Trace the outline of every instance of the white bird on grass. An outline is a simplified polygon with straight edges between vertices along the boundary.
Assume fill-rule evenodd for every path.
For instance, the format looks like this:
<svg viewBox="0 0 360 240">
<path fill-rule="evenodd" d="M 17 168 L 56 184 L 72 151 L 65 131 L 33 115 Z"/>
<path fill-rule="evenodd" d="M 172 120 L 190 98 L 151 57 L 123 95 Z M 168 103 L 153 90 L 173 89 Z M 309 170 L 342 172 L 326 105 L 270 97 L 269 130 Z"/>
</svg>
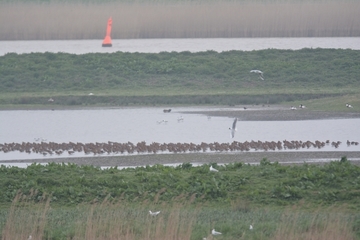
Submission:
<svg viewBox="0 0 360 240">
<path fill-rule="evenodd" d="M 251 224 L 249 228 L 251 230 L 253 230 L 253 226 Z"/>
<path fill-rule="evenodd" d="M 149 212 L 151 216 L 157 216 L 160 212 L 161 211 L 153 212 L 150 210 Z"/>
<path fill-rule="evenodd" d="M 210 171 L 215 172 L 220 172 L 218 170 L 212 167 L 212 165 L 210 165 Z"/>
<path fill-rule="evenodd" d="M 235 118 L 232 125 L 232 126 L 233 127 L 228 129 L 231 130 L 231 137 L 234 138 L 235 134 L 235 133 L 237 130 L 236 126 L 237 120 L 237 118 Z"/>
<path fill-rule="evenodd" d="M 353 106 L 347 103 L 346 102 L 346 107 L 351 108 L 353 108 Z"/>
<path fill-rule="evenodd" d="M 264 80 L 263 72 L 259 70 L 251 70 L 250 73 L 254 73 L 259 74 L 259 78 L 262 80 Z"/>
<path fill-rule="evenodd" d="M 220 235 L 223 233 L 215 231 L 215 229 L 212 229 L 212 235 L 217 236 L 215 235 Z"/>
</svg>

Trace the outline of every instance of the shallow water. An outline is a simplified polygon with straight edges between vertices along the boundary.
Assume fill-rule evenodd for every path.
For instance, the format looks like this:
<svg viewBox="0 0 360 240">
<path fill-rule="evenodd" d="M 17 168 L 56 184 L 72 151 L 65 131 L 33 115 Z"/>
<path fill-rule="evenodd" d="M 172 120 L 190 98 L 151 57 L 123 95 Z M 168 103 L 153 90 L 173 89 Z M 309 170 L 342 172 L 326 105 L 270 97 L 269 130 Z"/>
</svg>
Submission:
<svg viewBox="0 0 360 240">
<path fill-rule="evenodd" d="M 197 38 L 193 39 L 116 39 L 112 40 L 113 47 L 101 47 L 102 40 L 80 40 L 36 41 L 0 41 L 0 56 L 10 52 L 19 53 L 17 54 L 36 52 L 60 52 L 77 54 L 94 53 L 110 53 L 119 51 L 124 52 L 138 52 L 147 53 L 172 52 L 172 51 L 179 52 L 185 51 L 196 52 L 211 50 L 218 52 L 236 50 L 249 51 L 267 49 L 287 49 L 296 50 L 304 48 L 323 48 L 346 49 L 360 50 L 360 37 L 346 38 L 340 38 L 217 38 L 201 39 Z"/>
<path fill-rule="evenodd" d="M 339 148 L 328 146 L 321 149 L 321 151 L 360 151 L 360 146 L 346 146 L 347 140 L 360 142 L 360 119 L 338 119 L 295 121 L 237 121 L 237 131 L 234 138 L 230 138 L 230 128 L 234 119 L 226 117 L 213 117 L 209 120 L 204 114 L 186 114 L 185 111 L 222 110 L 221 108 L 175 108 L 169 113 L 164 113 L 162 108 L 121 108 L 74 110 L 28 110 L 0 111 L 0 143 L 38 142 L 43 141 L 59 143 L 66 142 L 78 142 L 85 143 L 106 142 L 110 141 L 122 143 L 131 142 L 135 144 L 144 141 L 149 145 L 153 142 L 164 143 L 193 143 L 198 144 L 202 142 L 209 143 L 217 142 L 224 143 L 252 141 L 281 141 L 285 140 L 310 141 L 341 141 Z M 16 152 L 5 153 L 0 152 L 0 160 L 48 158 L 60 156 L 45 156 L 33 153 L 29 154 Z M 71 157 L 83 157 L 83 153 L 76 153 Z M 315 150 L 312 148 L 295 151 L 304 151 Z M 69 157 L 66 153 L 59 157 Z M 181 116 L 184 121 L 177 121 Z M 235 108 L 225 110 L 240 110 Z"/>
</svg>

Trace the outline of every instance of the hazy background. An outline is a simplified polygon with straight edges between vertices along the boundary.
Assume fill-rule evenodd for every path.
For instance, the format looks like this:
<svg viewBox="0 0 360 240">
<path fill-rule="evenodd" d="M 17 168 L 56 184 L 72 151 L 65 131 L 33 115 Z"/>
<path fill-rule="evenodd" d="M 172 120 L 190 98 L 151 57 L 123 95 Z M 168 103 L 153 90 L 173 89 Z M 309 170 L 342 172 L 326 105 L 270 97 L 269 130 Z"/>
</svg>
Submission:
<svg viewBox="0 0 360 240">
<path fill-rule="evenodd" d="M 347 37 L 360 36 L 360 0 L 306 0 L 282 0 L 252 1 L 248 0 L 238 1 L 178 1 L 174 0 L 162 1 L 112 1 L 100 2 L 83 0 L 70 2 L 66 1 L 48 1 L 44 2 L 34 1 L 18 1 L 14 2 L 0 1 L 0 40 L 51 40 L 74 39 L 104 39 L 108 17 L 113 18 L 112 39 L 140 38 L 232 38 L 255 37 Z"/>
</svg>

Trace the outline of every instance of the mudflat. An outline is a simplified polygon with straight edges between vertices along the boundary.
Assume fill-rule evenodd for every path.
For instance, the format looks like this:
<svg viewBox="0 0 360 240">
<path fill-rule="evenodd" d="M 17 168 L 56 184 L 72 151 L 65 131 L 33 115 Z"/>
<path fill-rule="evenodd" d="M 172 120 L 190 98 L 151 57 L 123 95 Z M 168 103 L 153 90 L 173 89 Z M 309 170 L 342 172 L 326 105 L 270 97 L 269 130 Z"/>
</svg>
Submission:
<svg viewBox="0 0 360 240">
<path fill-rule="evenodd" d="M 239 120 L 246 121 L 292 121 L 309 120 L 332 119 L 347 119 L 360 118 L 360 112 L 356 112 L 350 109 L 344 109 L 344 111 L 338 112 L 318 111 L 298 108 L 297 106 L 295 110 L 291 110 L 291 106 L 271 105 L 263 105 L 247 106 L 245 105 L 241 107 L 225 108 L 225 110 L 203 111 L 198 111 L 184 112 L 186 113 L 203 114 L 209 116 L 214 116 L 235 117 Z"/>
<path fill-rule="evenodd" d="M 272 151 L 262 152 L 244 152 L 200 153 L 186 153 L 164 154 L 143 154 L 135 155 L 113 156 L 107 156 L 75 157 L 22 160 L 17 160 L 1 161 L 1 164 L 21 162 L 32 163 L 46 163 L 50 162 L 61 163 L 73 163 L 81 165 L 106 166 L 112 167 L 117 166 L 121 167 L 140 166 L 160 164 L 173 164 L 175 165 L 184 163 L 201 164 L 216 163 L 221 164 L 225 164 L 241 162 L 247 164 L 258 164 L 261 160 L 265 158 L 271 162 L 278 162 L 286 165 L 307 163 L 312 164 L 322 164 L 331 161 L 335 161 L 339 160 L 343 157 L 348 157 L 346 158 L 355 164 L 360 165 L 360 152 L 356 151 L 348 151 L 344 152 L 334 151 L 320 151 L 306 152 L 296 151 L 290 152 Z"/>
<path fill-rule="evenodd" d="M 132 166 L 139 166 L 159 164 L 171 164 L 192 163 L 196 164 L 213 163 L 225 164 L 239 162 L 253 164 L 257 164 L 264 158 L 272 162 L 278 162 L 282 164 L 302 164 L 306 162 L 313 164 L 322 164 L 331 160 L 340 160 L 343 156 L 355 164 L 360 165 L 360 151 L 324 151 L 315 149 L 311 151 L 292 150 L 292 151 L 255 151 L 213 152 L 179 153 L 133 154 L 135 155 L 99 155 L 82 157 L 50 158 L 22 160 L 17 160 L 1 161 L 1 164 L 20 162 L 33 162 L 42 163 L 46 162 L 67 163 L 73 163 L 81 165 L 108 166 L 117 166 L 121 167 Z M 210 116 L 224 116 L 237 118 L 245 121 L 281 121 L 331 119 L 339 119 L 360 118 L 360 113 L 351 111 L 335 112 L 315 111 L 304 109 L 291 110 L 287 107 L 281 106 L 247 106 L 246 109 L 244 107 L 224 108 L 226 110 L 195 111 L 183 113 L 189 113 L 202 114 Z"/>
</svg>

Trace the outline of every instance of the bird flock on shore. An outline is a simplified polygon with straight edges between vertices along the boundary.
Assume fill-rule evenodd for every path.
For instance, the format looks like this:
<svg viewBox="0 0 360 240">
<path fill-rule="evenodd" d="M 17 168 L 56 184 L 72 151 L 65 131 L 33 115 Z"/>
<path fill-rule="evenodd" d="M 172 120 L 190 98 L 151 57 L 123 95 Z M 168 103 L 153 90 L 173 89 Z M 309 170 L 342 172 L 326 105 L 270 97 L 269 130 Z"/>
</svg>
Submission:
<svg viewBox="0 0 360 240">
<path fill-rule="evenodd" d="M 203 152 L 217 152 L 240 151 L 249 151 L 253 150 L 258 151 L 264 151 L 288 149 L 294 149 L 292 150 L 314 148 L 320 149 L 328 145 L 335 148 L 339 147 L 342 141 L 336 141 L 330 142 L 330 140 L 322 141 L 290 141 L 286 140 L 280 141 L 252 141 L 254 140 L 242 142 L 234 141 L 231 143 L 218 143 L 220 142 L 207 143 L 203 142 L 199 144 L 191 143 L 163 143 L 153 142 L 148 144 L 144 141 L 135 144 L 130 142 L 122 143 L 108 141 L 108 142 L 83 143 L 77 142 L 58 143 L 52 142 L 40 142 L 4 143 L 0 144 L 0 151 L 5 153 L 17 151 L 30 154 L 33 153 L 42 154 L 45 156 L 54 154 L 59 155 L 66 154 L 71 155 L 77 152 L 94 155 L 113 154 L 118 154 L 165 153 L 180 153 Z M 347 141 L 347 146 L 358 145 L 357 141 Z"/>
</svg>

